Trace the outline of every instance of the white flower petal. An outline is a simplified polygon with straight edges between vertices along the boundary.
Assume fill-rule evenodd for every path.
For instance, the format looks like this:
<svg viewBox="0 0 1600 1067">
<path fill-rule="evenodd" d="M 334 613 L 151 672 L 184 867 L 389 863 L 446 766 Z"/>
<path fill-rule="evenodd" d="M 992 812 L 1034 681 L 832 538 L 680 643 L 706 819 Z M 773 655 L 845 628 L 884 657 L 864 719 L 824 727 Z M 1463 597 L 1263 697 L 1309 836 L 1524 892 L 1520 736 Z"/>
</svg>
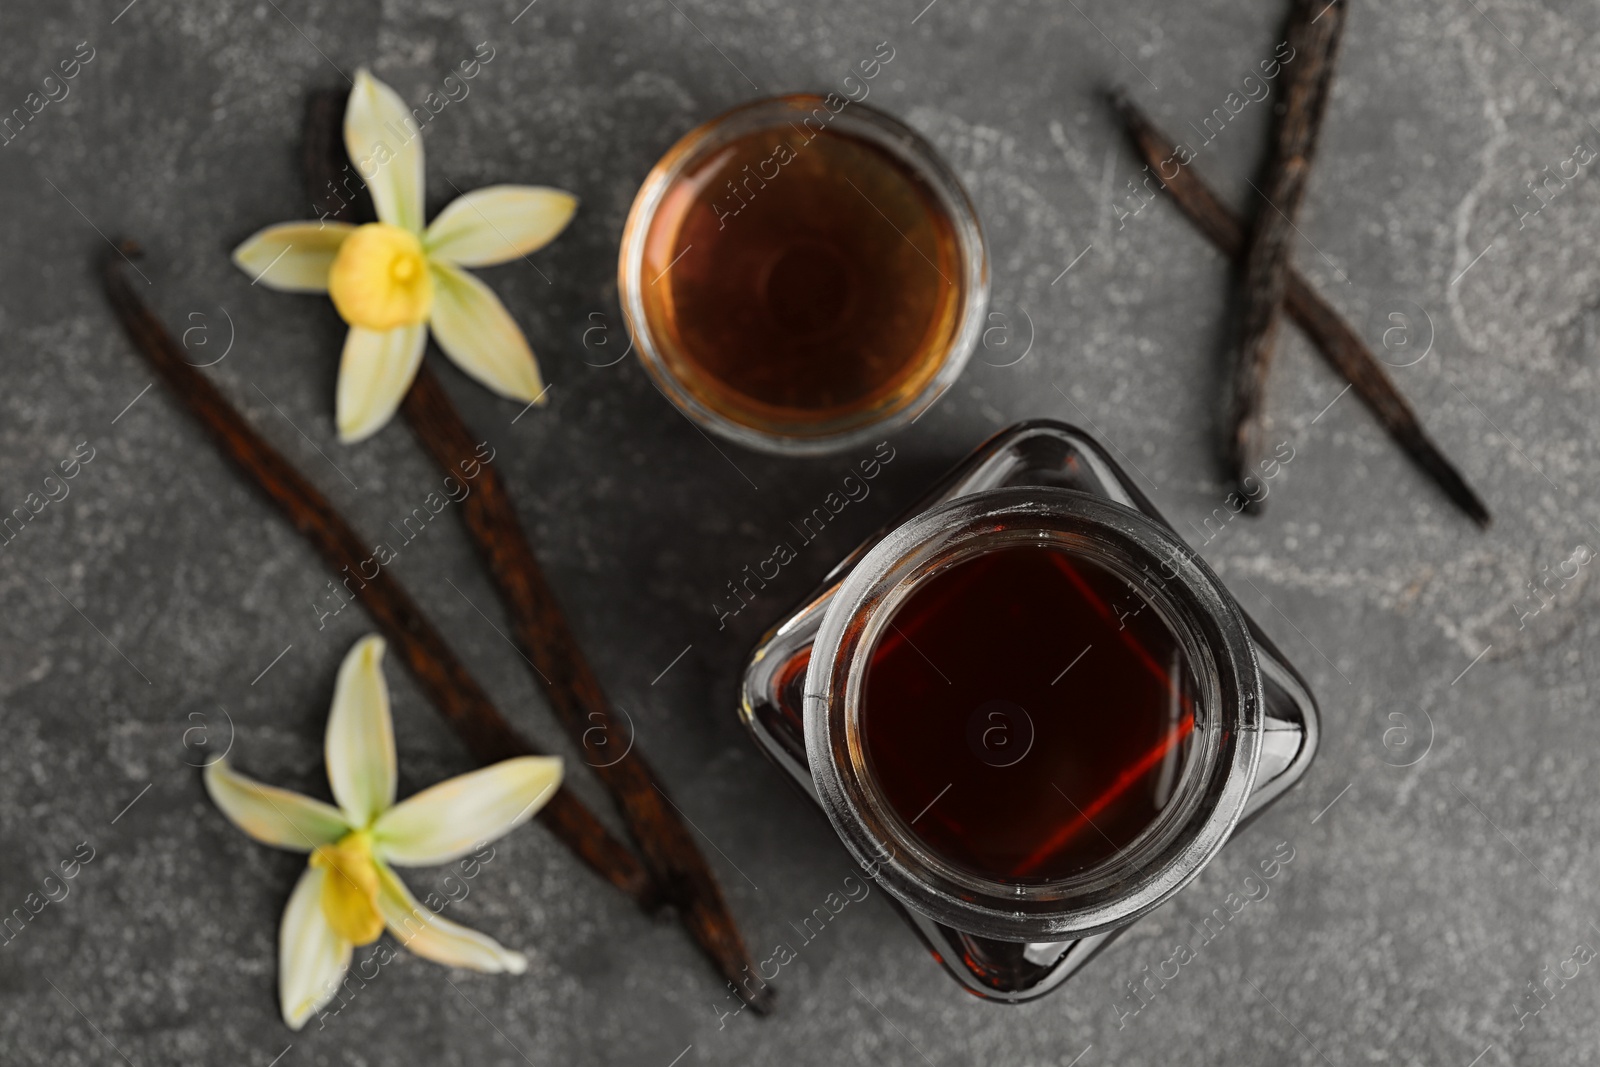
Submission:
<svg viewBox="0 0 1600 1067">
<path fill-rule="evenodd" d="M 279 931 L 279 982 L 280 1008 L 285 1024 L 297 1031 L 337 994 L 350 962 L 354 946 L 336 934 L 326 920 L 320 904 L 321 889 L 325 871 L 308 867 L 299 880 L 284 911 Z"/>
<path fill-rule="evenodd" d="M 398 93 L 363 69 L 359 70 L 345 112 L 344 133 L 347 152 L 371 193 L 379 220 L 420 234 L 423 228 L 424 157 L 420 129 Z"/>
<path fill-rule="evenodd" d="M 420 324 L 380 332 L 358 327 L 351 327 L 341 356 L 336 397 L 336 421 L 341 442 L 351 444 L 369 437 L 389 421 L 409 389 L 422 360 L 428 334 L 426 325 Z"/>
<path fill-rule="evenodd" d="M 268 227 L 256 233 L 235 249 L 232 255 L 233 262 L 255 281 L 268 288 L 294 292 L 327 292 L 329 269 L 344 239 L 356 228 L 349 224 L 329 221 L 285 223 Z"/>
<path fill-rule="evenodd" d="M 485 284 L 465 272 L 445 263 L 429 262 L 436 286 L 430 324 L 436 341 L 448 357 L 464 371 L 495 392 L 526 403 L 535 402 L 545 392 L 535 359 L 523 334 L 497 296 Z"/>
<path fill-rule="evenodd" d="M 356 828 L 364 828 L 393 804 L 396 786 L 396 758 L 388 690 L 380 667 L 386 643 L 374 634 L 359 641 L 346 656 L 340 668 L 326 732 L 325 749 L 327 769 L 333 793 L 346 817 Z"/>
<path fill-rule="evenodd" d="M 566 227 L 576 210 L 577 198 L 564 191 L 545 187 L 498 185 L 475 190 L 459 197 L 444 208 L 428 227 L 423 241 L 431 258 L 457 266 L 474 267 L 503 263 L 543 247 Z"/>
<path fill-rule="evenodd" d="M 527 958 L 521 953 L 505 948 L 488 936 L 441 917 L 415 899 L 394 872 L 382 863 L 378 863 L 380 888 L 377 906 L 391 934 L 406 948 L 418 956 L 446 965 L 473 969 L 484 972 L 522 974 L 527 968 Z"/>
<path fill-rule="evenodd" d="M 205 786 L 213 801 L 229 820 L 251 837 L 271 846 L 302 852 L 336 841 L 351 830 L 344 815 L 333 806 L 288 790 L 265 785 L 236 772 L 221 758 L 207 765 L 204 774 Z"/>
<path fill-rule="evenodd" d="M 559 787 L 563 773 L 560 758 L 527 756 L 514 758 L 447 780 L 414 795 L 383 813 L 373 827 L 374 850 L 384 859 L 401 866 L 427 866 L 445 864 L 467 854 L 478 845 L 499 838 L 534 815 Z"/>
</svg>

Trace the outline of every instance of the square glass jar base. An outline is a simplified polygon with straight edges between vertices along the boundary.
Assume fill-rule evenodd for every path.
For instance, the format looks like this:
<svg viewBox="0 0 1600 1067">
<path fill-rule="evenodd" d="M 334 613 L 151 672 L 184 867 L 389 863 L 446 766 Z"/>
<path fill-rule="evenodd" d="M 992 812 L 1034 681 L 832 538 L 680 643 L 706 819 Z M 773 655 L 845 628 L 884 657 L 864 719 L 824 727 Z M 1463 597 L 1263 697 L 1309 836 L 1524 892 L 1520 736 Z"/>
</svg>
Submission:
<svg viewBox="0 0 1600 1067">
<path fill-rule="evenodd" d="M 976 492 L 1003 487 L 1046 486 L 1085 492 L 1138 510 L 1171 527 L 1106 450 L 1081 430 L 1053 420 L 1033 420 L 1012 426 L 983 444 L 900 518 L 908 518 L 941 503 Z M 816 795 L 806 755 L 802 696 L 811 649 L 823 616 L 842 580 L 865 554 L 901 520 L 869 537 L 834 568 L 803 605 L 763 638 L 750 657 L 743 676 L 740 715 L 759 747 L 815 801 Z M 1006 1002 L 1023 1002 L 1043 995 L 1061 984 L 1128 927 L 1070 941 L 1021 943 L 978 937 L 940 924 L 906 908 L 888 896 L 950 975 L 976 996 Z M 1235 833 L 1301 778 L 1312 761 L 1320 735 L 1316 704 L 1304 681 L 1246 613 L 1260 663 L 1265 699 L 1262 751 L 1253 791 Z"/>
</svg>

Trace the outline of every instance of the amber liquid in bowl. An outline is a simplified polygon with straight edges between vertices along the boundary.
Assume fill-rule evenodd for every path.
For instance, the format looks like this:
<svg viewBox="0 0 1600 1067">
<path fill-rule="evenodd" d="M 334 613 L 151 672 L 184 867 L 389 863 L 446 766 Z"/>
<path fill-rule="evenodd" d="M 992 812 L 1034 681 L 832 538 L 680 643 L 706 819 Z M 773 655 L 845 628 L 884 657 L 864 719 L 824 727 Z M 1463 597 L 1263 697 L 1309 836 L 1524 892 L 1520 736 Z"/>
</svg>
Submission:
<svg viewBox="0 0 1600 1067">
<path fill-rule="evenodd" d="M 962 264 L 956 230 L 931 189 L 907 165 L 875 142 L 846 133 L 785 124 L 743 134 L 683 171 L 664 194 L 645 238 L 641 287 L 649 326 L 673 375 L 707 407 L 749 427 L 782 433 L 824 432 L 865 412 L 892 410 L 916 396 L 949 354 L 962 308 Z"/>
<path fill-rule="evenodd" d="M 871 656 L 860 717 L 868 762 L 883 798 L 918 839 L 949 863 L 988 879 L 1028 884 L 1054 881 L 1087 871 L 1127 847 L 1153 824 L 1172 797 L 1190 748 L 1196 685 L 1181 645 L 1155 607 L 1124 579 L 1091 561 L 1049 545 L 1013 545 L 968 558 L 926 580 L 898 606 Z"/>
</svg>

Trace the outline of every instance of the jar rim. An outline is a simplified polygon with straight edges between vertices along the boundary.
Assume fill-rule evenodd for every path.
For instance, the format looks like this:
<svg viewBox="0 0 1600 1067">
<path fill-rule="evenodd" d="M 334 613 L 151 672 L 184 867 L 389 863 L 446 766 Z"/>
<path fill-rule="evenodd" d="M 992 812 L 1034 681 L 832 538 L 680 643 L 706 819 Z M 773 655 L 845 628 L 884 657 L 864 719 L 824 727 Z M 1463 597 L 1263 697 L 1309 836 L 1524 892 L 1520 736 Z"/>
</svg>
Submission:
<svg viewBox="0 0 1600 1067">
<path fill-rule="evenodd" d="M 1120 504 L 1064 488 L 1020 487 L 983 491 L 930 509 L 904 523 L 874 546 L 843 581 L 823 618 L 808 666 L 804 699 L 805 737 L 812 778 L 824 811 L 854 857 L 903 903 L 937 922 L 982 937 L 1014 941 L 1064 940 L 1123 926 L 1158 906 L 1185 886 L 1223 845 L 1245 809 L 1260 757 L 1264 689 L 1254 643 L 1241 610 L 1206 563 L 1165 525 Z M 1193 738 L 1175 796 L 1134 841 L 1086 871 L 1055 880 L 1023 883 L 990 878 L 958 865 L 927 846 L 886 803 L 867 760 L 860 722 L 865 676 L 878 636 L 906 596 L 956 555 L 1033 540 L 1053 542 L 1118 572 L 1147 575 L 1147 590 L 1188 657 L 1197 682 Z"/>
<path fill-rule="evenodd" d="M 730 140 L 749 132 L 787 123 L 826 105 L 823 93 L 792 93 L 745 102 L 703 123 L 681 137 L 652 168 L 635 196 L 623 231 L 618 260 L 618 295 L 634 348 L 658 389 L 698 426 L 750 448 L 778 454 L 807 455 L 835 452 L 881 436 L 884 432 L 916 420 L 956 380 L 981 340 L 989 286 L 987 249 L 976 212 L 959 179 L 926 138 L 876 107 L 852 101 L 834 113 L 828 128 L 868 140 L 910 168 L 932 191 L 955 233 L 961 256 L 961 309 L 940 366 L 916 392 L 892 399 L 887 405 L 856 411 L 811 433 L 797 427 L 760 427 L 737 419 L 709 405 L 679 378 L 653 329 L 645 305 L 644 262 L 649 231 L 669 189 L 687 169 Z"/>
</svg>

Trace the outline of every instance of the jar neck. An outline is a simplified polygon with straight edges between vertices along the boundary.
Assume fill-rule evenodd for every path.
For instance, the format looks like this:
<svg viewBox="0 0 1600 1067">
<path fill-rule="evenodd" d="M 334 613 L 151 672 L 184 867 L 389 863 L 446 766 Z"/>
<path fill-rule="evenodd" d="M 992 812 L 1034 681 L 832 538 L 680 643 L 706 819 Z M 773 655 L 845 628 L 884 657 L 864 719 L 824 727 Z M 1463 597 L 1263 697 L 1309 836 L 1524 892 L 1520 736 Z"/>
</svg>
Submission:
<svg viewBox="0 0 1600 1067">
<path fill-rule="evenodd" d="M 1216 853 L 1236 822 L 1252 784 L 1260 742 L 1261 680 L 1244 618 L 1210 570 L 1164 527 L 1125 507 L 1067 491 L 1027 487 L 982 493 L 924 512 L 883 539 L 847 577 L 824 618 L 806 680 L 806 736 L 814 783 L 829 818 L 859 861 L 875 863 L 880 883 L 904 903 L 938 922 L 984 937 L 1020 941 L 1080 937 L 1125 924 L 1172 896 Z M 1114 572 L 1158 612 L 1193 672 L 1194 695 L 1187 754 L 1168 801 L 1151 824 L 1108 857 L 1077 873 L 1051 880 L 990 876 L 953 862 L 926 842 L 888 800 L 869 757 L 862 716 L 869 668 L 896 612 L 923 585 L 958 562 L 1018 544 L 1051 547 Z"/>
</svg>

